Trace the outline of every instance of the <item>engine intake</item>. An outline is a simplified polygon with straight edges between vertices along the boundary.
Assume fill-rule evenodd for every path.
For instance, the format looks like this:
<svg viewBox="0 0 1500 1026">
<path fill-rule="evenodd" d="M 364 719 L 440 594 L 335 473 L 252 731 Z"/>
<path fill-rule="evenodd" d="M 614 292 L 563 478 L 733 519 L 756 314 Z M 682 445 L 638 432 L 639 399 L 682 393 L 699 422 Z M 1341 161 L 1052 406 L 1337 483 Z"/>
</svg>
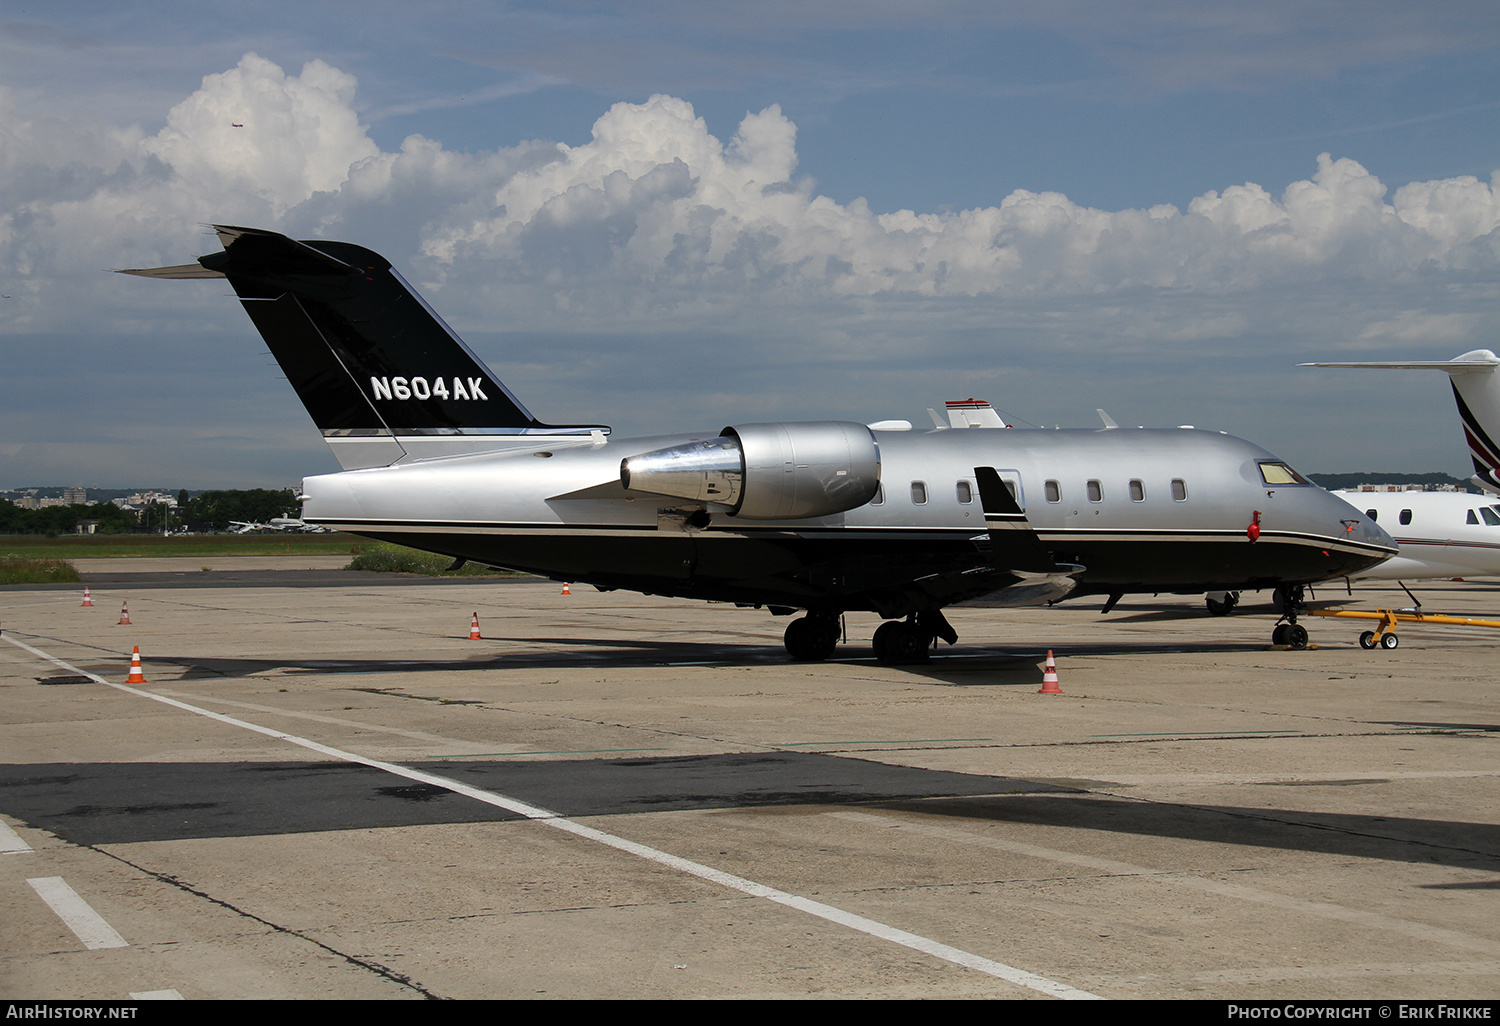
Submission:
<svg viewBox="0 0 1500 1026">
<path fill-rule="evenodd" d="M 879 486 L 880 456 L 873 434 L 865 425 L 849 422 L 766 423 L 724 428 L 718 438 L 672 446 L 627 458 L 621 462 L 621 485 L 630 489 L 729 507 L 730 514 L 751 519 L 797 519 L 837 514 L 868 503 Z"/>
</svg>

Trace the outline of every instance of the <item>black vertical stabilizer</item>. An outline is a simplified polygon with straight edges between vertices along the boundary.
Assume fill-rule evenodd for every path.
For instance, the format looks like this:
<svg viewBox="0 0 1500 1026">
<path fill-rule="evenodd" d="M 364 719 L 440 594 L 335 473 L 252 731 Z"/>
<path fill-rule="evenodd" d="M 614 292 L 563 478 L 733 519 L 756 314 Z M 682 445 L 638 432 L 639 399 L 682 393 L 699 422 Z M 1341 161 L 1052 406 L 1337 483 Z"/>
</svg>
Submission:
<svg viewBox="0 0 1500 1026">
<path fill-rule="evenodd" d="M 313 240 L 301 242 L 264 230 L 216 226 L 225 251 L 200 258 L 201 267 L 225 275 L 318 427 L 326 434 L 455 434 L 498 429 L 544 429 L 378 254 L 353 244 Z"/>
</svg>

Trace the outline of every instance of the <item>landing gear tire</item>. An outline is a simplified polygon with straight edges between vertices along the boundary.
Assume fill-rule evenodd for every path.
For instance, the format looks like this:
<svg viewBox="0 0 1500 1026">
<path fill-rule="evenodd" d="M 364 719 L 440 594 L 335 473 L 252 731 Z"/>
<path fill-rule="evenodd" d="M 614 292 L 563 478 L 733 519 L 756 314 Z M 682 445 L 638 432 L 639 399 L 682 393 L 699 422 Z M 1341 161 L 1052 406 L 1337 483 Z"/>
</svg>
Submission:
<svg viewBox="0 0 1500 1026">
<path fill-rule="evenodd" d="M 1365 631 L 1359 637 L 1359 643 L 1362 648 L 1367 650 L 1371 650 L 1377 647 L 1377 642 L 1375 633 L 1371 631 Z"/>
<path fill-rule="evenodd" d="M 793 660 L 804 662 L 818 662 L 828 659 L 836 650 L 839 639 L 838 622 L 834 619 L 817 618 L 806 616 L 797 619 L 788 624 L 784 634 L 784 647 Z"/>
<path fill-rule="evenodd" d="M 1297 622 L 1299 616 L 1305 609 L 1305 594 L 1303 585 L 1279 586 L 1275 592 L 1274 602 L 1283 610 L 1282 616 L 1287 622 L 1277 624 L 1273 630 L 1272 643 L 1278 646 L 1284 645 L 1295 650 L 1306 649 L 1308 642 L 1308 631 Z"/>
<path fill-rule="evenodd" d="M 1397 648 L 1399 644 L 1398 636 L 1392 633 L 1387 633 L 1380 638 L 1380 644 L 1382 648 L 1389 650 L 1393 650 Z"/>
<path fill-rule="evenodd" d="M 1217 599 L 1211 594 L 1206 597 L 1206 604 L 1209 614 L 1216 616 L 1225 616 L 1230 614 L 1237 606 L 1240 596 L 1238 592 L 1225 592 L 1222 599 Z"/>
<path fill-rule="evenodd" d="M 914 622 L 887 621 L 876 630 L 872 643 L 876 657 L 881 662 L 891 664 L 909 664 L 928 662 L 928 651 L 934 636 Z"/>
</svg>

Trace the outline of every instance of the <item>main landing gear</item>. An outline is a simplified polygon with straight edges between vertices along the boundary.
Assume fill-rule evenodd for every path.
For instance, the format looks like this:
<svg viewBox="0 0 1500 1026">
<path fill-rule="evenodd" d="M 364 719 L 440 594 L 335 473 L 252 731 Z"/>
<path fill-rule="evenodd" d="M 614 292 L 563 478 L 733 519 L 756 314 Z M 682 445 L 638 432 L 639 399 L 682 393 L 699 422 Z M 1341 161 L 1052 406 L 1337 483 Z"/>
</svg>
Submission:
<svg viewBox="0 0 1500 1026">
<path fill-rule="evenodd" d="M 784 645 L 792 660 L 806 662 L 822 661 L 833 655 L 841 636 L 841 624 L 838 614 L 809 612 L 807 616 L 791 621 L 784 632 Z"/>
<path fill-rule="evenodd" d="M 1301 650 L 1307 647 L 1309 637 L 1306 628 L 1297 622 L 1299 616 L 1305 609 L 1304 585 L 1282 586 L 1277 589 L 1277 598 L 1283 610 L 1282 616 L 1273 630 L 1271 643 L 1278 646 L 1284 645 L 1296 650 Z"/>
<path fill-rule="evenodd" d="M 1215 616 L 1227 616 L 1236 608 L 1240 599 L 1240 592 L 1217 592 L 1206 595 L 1206 606 L 1209 613 Z"/>
<path fill-rule="evenodd" d="M 879 662 L 894 664 L 910 664 L 926 662 L 929 658 L 929 651 L 936 637 L 922 629 L 913 621 L 893 621 L 883 622 L 875 631 L 871 644 Z"/>
<path fill-rule="evenodd" d="M 946 640 L 950 645 L 957 642 L 957 634 L 939 609 L 912 613 L 903 620 L 888 620 L 879 626 L 873 635 L 873 647 L 878 661 L 889 664 L 910 664 L 926 662 L 937 639 Z M 784 646 L 793 660 L 804 662 L 823 661 L 834 654 L 842 633 L 839 613 L 828 611 L 809 611 L 806 615 L 789 623 L 784 632 Z"/>
</svg>

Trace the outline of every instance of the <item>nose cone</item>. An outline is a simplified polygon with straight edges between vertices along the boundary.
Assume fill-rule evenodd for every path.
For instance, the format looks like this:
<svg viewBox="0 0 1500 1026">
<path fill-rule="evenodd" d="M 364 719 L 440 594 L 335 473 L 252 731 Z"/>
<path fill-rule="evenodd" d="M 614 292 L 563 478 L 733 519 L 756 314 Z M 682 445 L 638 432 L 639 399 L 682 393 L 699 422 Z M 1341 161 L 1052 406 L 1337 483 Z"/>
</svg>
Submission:
<svg viewBox="0 0 1500 1026">
<path fill-rule="evenodd" d="M 1396 554 L 1398 550 L 1397 542 L 1382 528 L 1362 512 L 1336 496 L 1324 492 L 1321 497 L 1324 506 L 1322 531 L 1331 531 L 1336 539 L 1328 554 L 1341 566 L 1332 576 L 1353 575 L 1368 569 Z"/>
</svg>

